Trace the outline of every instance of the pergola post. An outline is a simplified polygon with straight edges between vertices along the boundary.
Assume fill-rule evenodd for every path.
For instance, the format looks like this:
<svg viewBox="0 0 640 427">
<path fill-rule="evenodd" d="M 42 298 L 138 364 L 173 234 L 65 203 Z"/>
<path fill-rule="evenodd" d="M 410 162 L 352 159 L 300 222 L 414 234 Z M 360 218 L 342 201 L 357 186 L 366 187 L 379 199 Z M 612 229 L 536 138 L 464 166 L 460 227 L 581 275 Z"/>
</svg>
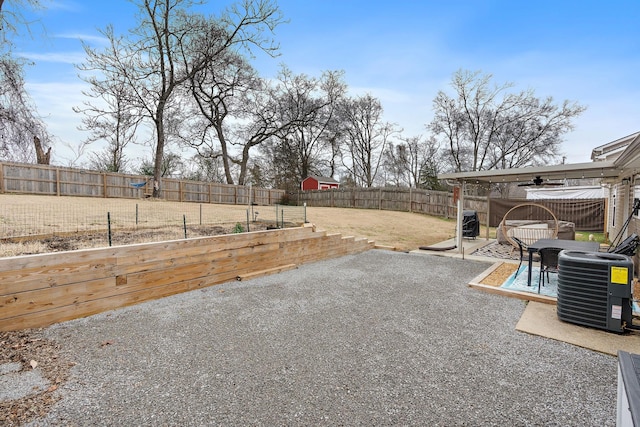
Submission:
<svg viewBox="0 0 640 427">
<path fill-rule="evenodd" d="M 463 180 L 458 188 L 457 207 L 456 234 L 456 245 L 458 253 L 463 254 L 463 213 L 464 201 L 465 183 Z"/>
</svg>

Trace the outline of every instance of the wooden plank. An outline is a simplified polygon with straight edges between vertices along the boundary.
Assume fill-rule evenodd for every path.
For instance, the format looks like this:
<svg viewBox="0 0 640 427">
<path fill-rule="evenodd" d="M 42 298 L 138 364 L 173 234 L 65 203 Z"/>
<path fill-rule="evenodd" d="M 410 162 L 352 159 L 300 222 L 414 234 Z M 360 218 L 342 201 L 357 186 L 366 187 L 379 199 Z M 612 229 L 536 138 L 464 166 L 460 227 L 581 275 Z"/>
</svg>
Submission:
<svg viewBox="0 0 640 427">
<path fill-rule="evenodd" d="M 366 239 L 361 240 L 353 241 L 348 240 L 334 243 L 330 246 L 326 248 L 324 252 L 320 252 L 316 254 L 306 254 L 300 257 L 300 262 L 313 262 L 324 259 L 333 258 L 349 254 L 357 253 L 372 249 L 374 244 Z"/>
<path fill-rule="evenodd" d="M 271 269 L 261 270 L 257 271 L 240 275 L 239 274 L 236 278 L 238 281 L 247 280 L 255 278 L 278 273 L 290 270 L 297 268 L 297 264 L 288 264 L 279 267 L 269 268 Z"/>
<path fill-rule="evenodd" d="M 237 242 L 223 242 L 224 244 L 214 241 L 209 242 L 203 241 L 206 244 L 202 245 L 195 241 L 193 246 L 174 246 L 176 245 L 148 248 L 150 247 L 142 248 L 138 251 L 133 251 L 128 250 L 118 254 L 117 264 L 119 269 L 126 269 L 130 270 L 130 266 L 158 262 L 169 260 L 175 264 L 175 260 L 184 257 L 191 257 L 195 256 L 202 257 L 211 256 L 213 260 L 223 256 L 233 256 L 238 253 L 233 251 L 262 250 L 266 250 L 273 245 L 277 245 L 287 242 L 287 238 L 278 234 L 274 234 L 269 236 L 261 236 L 257 239 L 242 241 L 245 238 L 239 238 Z M 187 241 L 182 241 L 177 244 L 182 245 Z M 309 235 L 314 233 L 305 233 Z"/>
<path fill-rule="evenodd" d="M 92 280 L 84 282 L 80 285 L 57 286 L 38 290 L 17 293 L 10 297 L 0 297 L 0 318 L 7 318 L 29 313 L 34 312 L 42 311 L 57 307 L 70 305 L 107 297 L 119 293 L 115 291 L 116 278 L 114 277 L 104 279 Z"/>
<path fill-rule="evenodd" d="M 72 251 L 30 255 L 23 255 L 12 257 L 0 258 L 0 273 L 17 269 L 44 268 L 50 267 L 62 264 L 72 264 L 89 263 L 94 262 L 98 264 L 116 256 L 119 252 L 119 248 L 113 247 L 111 248 L 101 248 Z"/>
<path fill-rule="evenodd" d="M 142 288 L 151 286 L 155 286 L 180 282 L 194 278 L 205 277 L 211 275 L 214 269 L 214 262 L 199 262 L 162 269 L 152 270 L 143 272 L 126 274 L 124 282 L 119 285 L 120 288 Z"/>
<path fill-rule="evenodd" d="M 238 248 L 229 250 L 219 249 L 211 251 L 204 248 L 200 251 L 193 251 L 185 256 L 178 256 L 160 259 L 154 258 L 143 258 L 134 260 L 126 264 L 119 264 L 115 271 L 121 275 L 174 267 L 201 262 L 215 262 L 225 258 L 240 256 L 248 253 L 271 252 L 278 250 L 280 246 L 277 242 L 258 246 Z"/>
<path fill-rule="evenodd" d="M 340 241 L 336 241 L 334 242 L 323 242 L 323 245 L 315 248 L 296 248 L 294 247 L 288 248 L 287 255 L 290 259 L 296 259 L 298 263 L 303 264 L 303 263 L 314 262 L 319 260 L 333 258 L 344 255 L 348 253 L 348 245 L 347 247 Z M 361 251 L 359 247 L 356 252 L 360 252 L 368 249 L 368 247 L 363 247 Z"/>
<path fill-rule="evenodd" d="M 176 280 L 176 275 L 181 279 L 182 275 L 195 277 L 199 275 L 213 275 L 230 270 L 237 271 L 245 270 L 252 271 L 268 268 L 282 264 L 282 258 L 287 259 L 286 250 L 287 242 L 247 247 L 231 250 L 220 250 L 216 252 L 196 255 L 192 254 L 170 263 L 171 271 L 168 272 L 160 268 L 156 269 L 146 268 L 144 273 L 127 274 L 129 284 L 135 283 L 139 284 L 151 281 L 161 283 Z M 323 237 L 314 237 L 304 244 L 295 241 L 296 246 L 309 246 Z M 191 261 L 186 264 L 185 260 Z"/>
<path fill-rule="evenodd" d="M 290 229 L 271 230 L 215 236 L 176 240 L 170 241 L 129 245 L 118 249 L 119 263 L 126 262 L 129 257 L 144 255 L 161 257 L 170 252 L 173 254 L 180 253 L 181 250 L 190 251 L 194 248 L 199 247 L 209 247 L 211 251 L 234 249 L 251 245 L 256 246 L 270 243 L 304 239 L 313 234 L 313 231 L 307 228 L 297 227 Z"/>
<path fill-rule="evenodd" d="M 55 169 L 56 175 L 56 195 L 59 196 L 60 196 L 60 172 L 59 168 L 57 168 Z"/>
<path fill-rule="evenodd" d="M 150 259 L 175 258 L 178 253 L 188 256 L 199 247 L 207 247 L 212 252 L 243 247 L 250 245 L 257 246 L 277 242 L 303 239 L 313 234 L 312 230 L 305 228 L 295 228 L 293 229 L 261 231 L 229 235 L 204 237 L 193 239 L 137 244 L 119 247 L 101 248 L 33 255 L 25 255 L 13 257 L 0 258 L 0 282 L 2 282 L 2 272 L 18 269 L 45 268 L 52 265 L 63 264 L 79 264 L 116 257 L 119 265 L 138 261 L 143 258 Z"/>
<path fill-rule="evenodd" d="M 548 304 L 556 304 L 556 300 L 555 298 L 539 294 L 510 290 L 499 287 L 476 283 L 469 283 L 468 286 L 472 288 L 484 291 L 490 293 L 529 301 L 533 301 Z"/>
<path fill-rule="evenodd" d="M 277 253 L 280 249 L 280 244 L 273 244 L 248 247 L 231 250 L 220 250 L 215 252 L 172 259 L 164 263 L 152 263 L 145 265 L 134 264 L 123 268 L 118 268 L 118 272 L 127 276 L 128 285 L 142 286 L 146 283 L 169 283 L 182 280 L 186 277 L 197 277 L 217 274 L 218 271 L 225 271 L 231 269 L 238 269 L 243 263 L 254 264 L 277 257 Z"/>
<path fill-rule="evenodd" d="M 115 276 L 115 259 L 105 259 L 97 262 L 89 261 L 90 262 L 79 261 L 76 263 L 62 263 L 58 265 L 53 264 L 43 267 L 22 268 L 14 270 L 4 271 L 0 273 L 0 295 L 4 296 L 16 293 L 83 282 L 87 281 Z"/>
<path fill-rule="evenodd" d="M 388 250 L 392 251 L 396 251 L 397 249 L 397 248 L 393 246 L 383 245 L 374 245 L 374 248 L 377 249 Z"/>
<path fill-rule="evenodd" d="M 100 299 L 66 306 L 53 308 L 49 310 L 25 314 L 0 320 L 0 331 L 5 331 L 47 326 L 51 324 L 88 316 L 154 299 L 205 287 L 216 284 L 206 278 L 199 278 L 175 285 L 175 284 L 141 290 L 134 292 L 119 294 L 113 297 Z"/>
</svg>

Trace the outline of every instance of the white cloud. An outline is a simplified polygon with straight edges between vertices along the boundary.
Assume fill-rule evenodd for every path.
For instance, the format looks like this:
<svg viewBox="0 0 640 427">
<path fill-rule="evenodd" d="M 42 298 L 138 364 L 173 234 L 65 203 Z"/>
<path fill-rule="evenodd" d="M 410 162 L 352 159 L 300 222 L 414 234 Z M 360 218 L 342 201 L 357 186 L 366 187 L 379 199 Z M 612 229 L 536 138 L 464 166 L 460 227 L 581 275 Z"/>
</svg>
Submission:
<svg viewBox="0 0 640 427">
<path fill-rule="evenodd" d="M 25 52 L 20 53 L 19 56 L 29 59 L 35 62 L 49 62 L 71 64 L 75 64 L 80 63 L 86 60 L 86 54 L 82 51 L 74 51 L 72 52 L 53 52 L 47 53 Z"/>
<path fill-rule="evenodd" d="M 39 113 L 46 124 L 49 132 L 59 141 L 65 144 L 69 144 L 76 147 L 87 135 L 77 129 L 81 122 L 82 116 L 73 111 L 73 107 L 80 106 L 85 99 L 81 90 L 86 89 L 86 85 L 81 82 L 75 83 L 63 83 L 56 82 L 52 83 L 26 83 L 26 89 L 30 94 L 37 107 Z M 60 154 L 56 145 L 55 154 Z"/>
<path fill-rule="evenodd" d="M 77 148 L 82 146 L 89 133 L 78 129 L 82 122 L 83 114 L 73 112 L 73 107 L 82 107 L 84 102 L 88 100 L 81 92 L 90 88 L 87 84 L 79 80 L 74 83 L 62 83 L 58 82 L 44 83 L 27 83 L 26 88 L 37 107 L 39 114 L 47 126 L 48 131 L 54 137 L 53 158 L 55 164 L 67 165 L 74 160 L 76 167 L 81 162 L 86 162 L 93 152 L 99 151 L 106 146 L 104 141 L 96 141 L 84 149 L 82 158 L 77 159 Z M 143 146 L 134 144 L 129 146 L 127 156 L 132 159 L 144 158 L 148 153 L 148 148 Z M 99 102 L 99 100 L 92 100 L 92 102 Z"/>
<path fill-rule="evenodd" d="M 108 39 L 104 36 L 92 34 L 74 33 L 62 33 L 54 35 L 56 38 L 67 39 L 82 41 L 87 42 L 91 42 L 98 45 L 107 46 L 109 43 Z"/>
<path fill-rule="evenodd" d="M 575 130 L 566 136 L 563 148 L 567 156 L 567 162 L 574 163 L 587 162 L 591 161 L 591 151 L 596 147 L 629 135 L 640 130 L 640 126 L 637 119 L 640 114 L 640 109 L 631 98 L 628 99 L 618 99 L 602 100 L 592 105 L 579 117 L 575 121 Z"/>
<path fill-rule="evenodd" d="M 44 0 L 43 6 L 48 10 L 59 10 L 75 12 L 76 11 L 81 10 L 81 6 L 77 3 L 73 1 L 51 0 Z"/>
</svg>

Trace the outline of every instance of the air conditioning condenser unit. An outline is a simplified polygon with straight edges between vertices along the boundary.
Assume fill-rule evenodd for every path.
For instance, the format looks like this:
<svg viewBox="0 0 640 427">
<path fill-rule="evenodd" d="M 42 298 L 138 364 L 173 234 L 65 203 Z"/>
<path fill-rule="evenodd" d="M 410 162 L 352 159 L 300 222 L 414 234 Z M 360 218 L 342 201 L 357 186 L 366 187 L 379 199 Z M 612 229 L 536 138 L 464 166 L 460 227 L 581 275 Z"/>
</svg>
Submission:
<svg viewBox="0 0 640 427">
<path fill-rule="evenodd" d="M 558 260 L 557 313 L 559 319 L 567 322 L 621 333 L 632 324 L 632 296 L 633 262 L 629 256 L 620 254 L 593 252 L 566 251 L 561 251 Z"/>
</svg>

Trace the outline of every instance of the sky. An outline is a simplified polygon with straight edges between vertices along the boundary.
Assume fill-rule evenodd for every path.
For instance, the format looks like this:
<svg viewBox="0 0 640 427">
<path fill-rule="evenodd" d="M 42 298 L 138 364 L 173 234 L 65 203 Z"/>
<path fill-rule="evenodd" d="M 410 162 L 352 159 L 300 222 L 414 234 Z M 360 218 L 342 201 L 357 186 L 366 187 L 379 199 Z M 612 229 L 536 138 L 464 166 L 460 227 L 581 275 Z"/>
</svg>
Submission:
<svg viewBox="0 0 640 427">
<path fill-rule="evenodd" d="M 573 121 L 574 130 L 565 135 L 561 148 L 567 163 L 589 162 L 592 149 L 640 130 L 640 0 L 532 0 L 397 0 L 393 2 L 369 0 L 275 0 L 287 22 L 277 27 L 273 36 L 280 45 L 279 56 L 274 58 L 258 53 L 252 64 L 264 78 L 275 77 L 282 63 L 295 72 L 319 77 L 324 70 L 342 70 L 351 95 L 371 94 L 382 102 L 385 120 L 397 124 L 406 136 L 429 135 L 426 126 L 433 118 L 432 103 L 439 90 L 453 94 L 449 85 L 453 74 L 460 69 L 491 74 L 495 84 L 514 83 L 513 92 L 532 89 L 539 98 L 552 97 L 558 105 L 566 99 L 586 106 L 587 110 Z M 42 0 L 44 9 L 29 14 L 31 36 L 23 35 L 16 40 L 16 53 L 33 62 L 26 70 L 26 88 L 56 140 L 53 150 L 53 163 L 67 165 L 86 158 L 88 151 L 100 149 L 95 145 L 89 146 L 80 158 L 78 149 L 88 133 L 77 130 L 82 117 L 71 109 L 87 100 L 81 93 L 86 87 L 74 65 L 86 59 L 80 40 L 100 48 L 104 42 L 98 30 L 110 24 L 122 35 L 135 26 L 135 6 L 125 0 Z M 217 14 L 232 3 L 228 0 L 215 0 L 198 9 L 207 14 Z M 151 157 L 146 151 L 137 156 Z"/>
</svg>

